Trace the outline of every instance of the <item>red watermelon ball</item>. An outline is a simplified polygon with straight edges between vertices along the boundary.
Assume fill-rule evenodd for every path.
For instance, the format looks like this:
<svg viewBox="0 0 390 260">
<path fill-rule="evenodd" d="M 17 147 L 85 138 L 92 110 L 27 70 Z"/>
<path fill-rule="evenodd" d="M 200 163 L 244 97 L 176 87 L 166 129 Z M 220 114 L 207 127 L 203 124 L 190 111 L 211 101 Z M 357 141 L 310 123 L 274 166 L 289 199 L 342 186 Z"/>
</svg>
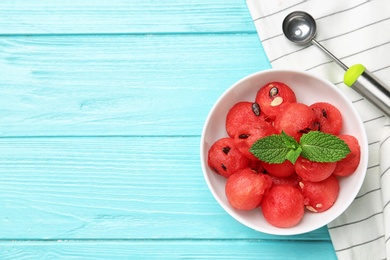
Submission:
<svg viewBox="0 0 390 260">
<path fill-rule="evenodd" d="M 226 183 L 225 190 L 226 196 L 230 205 L 235 209 L 248 211 L 260 206 L 263 196 L 266 192 L 272 185 L 272 181 L 271 177 L 265 174 L 260 173 L 250 168 L 245 168 L 239 172 L 229 177 Z"/>
<path fill-rule="evenodd" d="M 311 181 L 312 182 L 316 182 L 324 180 L 330 176 L 334 171 L 336 167 L 337 162 L 317 162 L 311 161 L 303 157 L 299 156 L 295 163 L 295 170 L 298 175 L 305 180 Z"/>
<path fill-rule="evenodd" d="M 234 138 L 234 137 L 239 126 L 246 124 L 250 124 L 255 123 L 261 121 L 267 121 L 268 119 L 262 111 L 258 103 L 255 103 L 243 101 L 244 102 L 239 102 L 234 105 L 228 112 L 226 119 L 226 129 L 227 133 L 230 137 Z"/>
<path fill-rule="evenodd" d="M 286 160 L 282 163 L 276 164 L 264 162 L 261 162 L 264 169 L 271 175 L 272 175 L 276 177 L 288 177 L 294 174 L 295 173 L 295 169 L 294 164 L 287 160 Z"/>
<path fill-rule="evenodd" d="M 287 135 L 291 136 L 298 141 L 303 134 L 313 130 L 317 130 L 318 128 L 316 124 L 315 125 L 316 116 L 313 110 L 308 106 L 304 104 L 300 103 L 289 103 L 291 104 L 285 105 L 280 114 L 277 115 L 274 122 L 274 127 L 280 134 L 283 130 Z"/>
<path fill-rule="evenodd" d="M 323 132 L 326 133 L 336 135 L 340 134 L 343 125 L 343 121 L 342 116 L 340 112 L 336 107 L 329 103 L 325 102 L 319 102 L 312 104 L 310 107 L 314 112 L 316 116 L 316 122 L 318 125 L 318 130 Z"/>
<path fill-rule="evenodd" d="M 353 174 L 357 168 L 360 162 L 360 146 L 358 141 L 354 136 L 344 134 L 346 135 L 339 135 L 338 137 L 344 141 L 345 142 L 346 142 L 351 152 L 343 159 L 337 162 L 336 167 L 333 173 L 334 175 L 339 176 L 348 176 Z"/>
<path fill-rule="evenodd" d="M 250 149 L 255 142 L 260 139 L 267 136 L 278 133 L 273 126 L 265 122 L 261 122 L 250 125 L 250 124 L 241 125 L 237 130 L 234 138 L 235 144 L 239 151 L 243 154 L 249 159 L 254 161 L 258 160 L 250 151 Z"/>
<path fill-rule="evenodd" d="M 259 89 L 256 95 L 255 100 L 260 106 L 262 110 L 269 118 L 273 120 L 279 113 L 280 115 L 282 105 L 288 103 L 292 103 L 296 102 L 296 98 L 295 94 L 291 88 L 285 84 L 280 82 L 270 82 Z"/>
<path fill-rule="evenodd" d="M 267 222 L 274 226 L 282 228 L 286 228 L 295 226 L 300 222 L 303 217 L 304 213 L 304 199 L 302 194 L 300 190 L 290 185 L 274 185 L 264 197 L 263 201 L 261 206 L 263 215 Z"/>
<path fill-rule="evenodd" d="M 304 197 L 304 203 L 307 209 L 313 212 L 323 212 L 327 210 L 332 207 L 336 200 L 338 196 L 340 188 L 338 179 L 333 175 L 324 180 L 319 182 L 310 182 L 302 179 L 299 183 L 302 193 Z"/>
<path fill-rule="evenodd" d="M 244 156 L 238 149 L 235 145 L 234 141 L 231 137 L 227 137 L 217 140 L 210 148 L 208 154 L 208 166 L 216 173 L 226 178 L 230 177 L 233 174 L 247 167 L 249 163 L 249 159 Z"/>
</svg>

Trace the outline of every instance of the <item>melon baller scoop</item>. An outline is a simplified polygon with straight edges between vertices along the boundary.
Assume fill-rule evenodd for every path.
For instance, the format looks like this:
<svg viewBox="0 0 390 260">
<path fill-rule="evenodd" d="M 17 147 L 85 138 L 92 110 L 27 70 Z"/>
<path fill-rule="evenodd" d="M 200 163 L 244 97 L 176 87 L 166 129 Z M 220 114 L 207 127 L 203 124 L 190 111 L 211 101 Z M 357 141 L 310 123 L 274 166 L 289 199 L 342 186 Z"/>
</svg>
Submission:
<svg viewBox="0 0 390 260">
<path fill-rule="evenodd" d="M 361 64 L 357 64 L 350 67 L 350 68 L 326 49 L 317 41 L 314 38 L 316 34 L 316 23 L 313 17 L 305 12 L 297 11 L 291 13 L 285 17 L 282 26 L 284 35 L 291 41 L 298 44 L 308 44 L 310 42 L 318 47 L 329 56 L 342 68 L 346 71 L 344 75 L 344 82 L 347 86 L 351 87 L 382 110 L 387 116 L 390 116 L 390 88 L 370 72 Z"/>
</svg>

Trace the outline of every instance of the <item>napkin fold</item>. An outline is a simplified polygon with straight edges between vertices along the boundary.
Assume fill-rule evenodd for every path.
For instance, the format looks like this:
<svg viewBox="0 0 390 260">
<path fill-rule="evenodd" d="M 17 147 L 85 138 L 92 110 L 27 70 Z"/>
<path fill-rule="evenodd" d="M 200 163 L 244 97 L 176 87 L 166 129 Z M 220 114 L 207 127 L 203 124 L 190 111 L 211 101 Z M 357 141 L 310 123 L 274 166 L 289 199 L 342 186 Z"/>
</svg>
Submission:
<svg viewBox="0 0 390 260">
<path fill-rule="evenodd" d="M 320 43 L 348 66 L 361 63 L 384 82 L 390 86 L 390 34 L 388 30 L 390 26 L 390 4 L 388 0 L 373 0 L 369 1 L 359 0 L 329 0 L 325 1 L 315 0 L 246 0 L 246 2 L 263 47 L 273 68 L 291 68 L 308 71 L 327 79 L 340 88 L 351 101 L 362 119 L 366 130 L 369 144 L 369 159 L 366 178 L 360 192 L 346 212 L 329 224 L 328 228 L 336 254 L 339 259 L 385 259 L 390 258 L 390 121 L 382 112 L 352 89 L 344 85 L 343 80 L 344 71 L 333 61 L 319 49 L 314 46 L 299 46 L 287 40 L 283 34 L 282 27 L 282 21 L 287 14 L 294 11 L 305 11 L 311 14 L 316 20 L 318 32 L 315 39 Z"/>
</svg>

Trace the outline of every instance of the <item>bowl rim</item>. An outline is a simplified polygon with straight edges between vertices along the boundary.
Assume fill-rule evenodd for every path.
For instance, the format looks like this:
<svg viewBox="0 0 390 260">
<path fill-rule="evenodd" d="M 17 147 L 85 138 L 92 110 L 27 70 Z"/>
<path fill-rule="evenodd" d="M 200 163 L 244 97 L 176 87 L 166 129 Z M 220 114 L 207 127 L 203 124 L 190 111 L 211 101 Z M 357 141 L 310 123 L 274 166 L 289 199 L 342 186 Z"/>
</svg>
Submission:
<svg viewBox="0 0 390 260">
<path fill-rule="evenodd" d="M 352 103 L 341 90 L 329 81 L 314 73 L 306 71 L 294 69 L 279 69 L 272 68 L 255 72 L 244 77 L 235 82 L 222 93 L 215 102 L 209 112 L 203 125 L 200 141 L 200 157 L 203 176 L 210 191 L 221 207 L 232 217 L 242 224 L 257 231 L 264 233 L 275 235 L 295 235 L 310 232 L 328 224 L 344 213 L 353 202 L 362 186 L 367 173 L 368 157 L 368 143 L 366 131 L 362 120 Z M 243 217 L 237 215 L 234 209 L 224 203 L 221 199 L 212 185 L 207 172 L 208 167 L 207 162 L 207 152 L 205 149 L 205 135 L 208 129 L 208 126 L 212 116 L 222 100 L 239 85 L 254 77 L 260 76 L 269 73 L 292 73 L 312 78 L 334 89 L 340 96 L 350 107 L 354 117 L 359 119 L 358 123 L 362 131 L 362 135 L 360 140 L 363 143 L 359 143 L 361 150 L 360 162 L 359 167 L 365 169 L 354 190 L 353 196 L 349 196 L 347 201 L 344 204 L 347 205 L 343 211 L 327 219 L 326 223 L 320 226 L 319 225 L 299 231 L 291 228 L 279 228 L 275 227 L 272 231 L 268 229 L 261 229 L 256 226 L 246 222 L 242 219 Z M 322 213 L 314 213 L 318 215 Z"/>
</svg>

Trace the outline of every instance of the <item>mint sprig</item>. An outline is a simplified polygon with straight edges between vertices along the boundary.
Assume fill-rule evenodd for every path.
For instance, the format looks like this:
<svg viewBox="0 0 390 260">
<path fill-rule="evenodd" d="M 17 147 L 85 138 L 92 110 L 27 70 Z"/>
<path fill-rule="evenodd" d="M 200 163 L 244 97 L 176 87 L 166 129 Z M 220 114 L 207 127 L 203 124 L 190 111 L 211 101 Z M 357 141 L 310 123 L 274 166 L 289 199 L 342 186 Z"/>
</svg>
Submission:
<svg viewBox="0 0 390 260">
<path fill-rule="evenodd" d="M 284 133 L 271 135 L 260 139 L 255 142 L 250 149 L 250 152 L 259 159 L 265 162 L 277 164 L 288 160 L 294 164 L 298 157 L 301 156 L 311 161 L 320 162 L 336 162 L 346 157 L 350 152 L 348 145 L 341 139 L 334 135 L 325 133 L 318 131 L 312 131 L 303 135 L 302 136 L 299 143 L 292 137 Z"/>
</svg>

